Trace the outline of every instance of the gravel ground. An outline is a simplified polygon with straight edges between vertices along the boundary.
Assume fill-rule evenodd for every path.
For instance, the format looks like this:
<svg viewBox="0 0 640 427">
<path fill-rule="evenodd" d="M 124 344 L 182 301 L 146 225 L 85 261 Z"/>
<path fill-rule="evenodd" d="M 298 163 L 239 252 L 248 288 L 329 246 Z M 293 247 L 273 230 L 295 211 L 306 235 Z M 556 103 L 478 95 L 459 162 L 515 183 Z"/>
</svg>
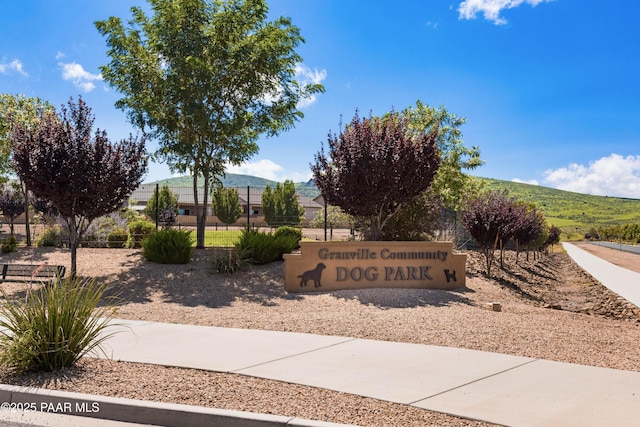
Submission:
<svg viewBox="0 0 640 427">
<path fill-rule="evenodd" d="M 283 263 L 275 263 L 235 275 L 213 274 L 210 270 L 211 250 L 196 250 L 193 262 L 184 266 L 169 266 L 147 263 L 137 250 L 81 249 L 78 257 L 79 274 L 96 277 L 111 282 L 122 298 L 116 314 L 120 318 L 229 327 L 301 332 L 458 347 L 640 372 L 640 352 L 636 351 L 640 336 L 640 311 L 607 290 L 573 263 L 565 253 L 557 249 L 553 254 L 524 255 L 507 252 L 503 269 L 497 262 L 489 279 L 484 272 L 484 261 L 478 253 L 469 252 L 467 266 L 467 287 L 452 291 L 391 289 L 377 289 L 305 294 L 286 294 L 283 288 Z M 0 370 L 0 382 L 80 392 L 266 413 L 366 426 L 483 426 L 488 424 L 362 397 L 303 386 L 243 376 L 85 358 L 77 367 L 50 374 L 31 374 L 18 378 Z M 3 262 L 30 262 L 69 265 L 69 252 L 57 249 L 30 249 L 3 256 Z M 615 259 L 618 264 L 639 265 L 640 256 L 599 247 L 588 247 L 600 257 Z M 25 285 L 4 285 L 14 295 L 24 295 Z M 489 302 L 501 302 L 502 312 L 490 311 Z"/>
</svg>

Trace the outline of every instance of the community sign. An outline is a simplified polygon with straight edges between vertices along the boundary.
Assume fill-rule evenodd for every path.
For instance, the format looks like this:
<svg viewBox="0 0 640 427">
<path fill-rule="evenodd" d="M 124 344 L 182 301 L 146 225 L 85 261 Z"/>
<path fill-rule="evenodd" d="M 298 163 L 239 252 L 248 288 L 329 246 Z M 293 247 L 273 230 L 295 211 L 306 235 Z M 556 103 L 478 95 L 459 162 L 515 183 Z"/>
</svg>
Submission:
<svg viewBox="0 0 640 427">
<path fill-rule="evenodd" d="M 348 289 L 373 288 L 407 288 L 452 289 L 465 286 L 466 254 L 453 254 L 453 242 L 408 242 L 372 241 L 326 242 L 300 241 L 300 253 L 285 254 L 285 291 L 290 292 L 311 292 Z"/>
</svg>

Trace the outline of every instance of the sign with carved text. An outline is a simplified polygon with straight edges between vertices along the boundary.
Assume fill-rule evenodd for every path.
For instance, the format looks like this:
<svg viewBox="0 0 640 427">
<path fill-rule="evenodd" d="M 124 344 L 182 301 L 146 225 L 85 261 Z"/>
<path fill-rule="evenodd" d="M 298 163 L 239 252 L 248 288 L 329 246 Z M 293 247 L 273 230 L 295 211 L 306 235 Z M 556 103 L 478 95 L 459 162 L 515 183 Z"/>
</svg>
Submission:
<svg viewBox="0 0 640 427">
<path fill-rule="evenodd" d="M 323 242 L 301 241 L 300 246 L 300 253 L 285 254 L 285 291 L 290 292 L 302 292 L 370 288 L 407 288 L 452 289 L 465 286 L 466 255 L 453 253 L 453 242 L 398 242 L 376 241 Z"/>
</svg>

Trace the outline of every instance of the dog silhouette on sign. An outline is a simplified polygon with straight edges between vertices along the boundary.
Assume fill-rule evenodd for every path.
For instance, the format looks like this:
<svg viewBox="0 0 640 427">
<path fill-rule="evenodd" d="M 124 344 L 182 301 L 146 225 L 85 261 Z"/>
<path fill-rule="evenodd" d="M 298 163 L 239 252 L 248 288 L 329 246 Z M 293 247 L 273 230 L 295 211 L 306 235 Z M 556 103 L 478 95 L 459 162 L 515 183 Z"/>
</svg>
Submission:
<svg viewBox="0 0 640 427">
<path fill-rule="evenodd" d="M 307 281 L 313 281 L 316 288 L 321 287 L 320 278 L 321 280 L 322 271 L 327 267 L 322 263 L 318 263 L 316 267 L 312 270 L 307 271 L 296 277 L 301 278 L 300 287 L 307 286 Z"/>
</svg>

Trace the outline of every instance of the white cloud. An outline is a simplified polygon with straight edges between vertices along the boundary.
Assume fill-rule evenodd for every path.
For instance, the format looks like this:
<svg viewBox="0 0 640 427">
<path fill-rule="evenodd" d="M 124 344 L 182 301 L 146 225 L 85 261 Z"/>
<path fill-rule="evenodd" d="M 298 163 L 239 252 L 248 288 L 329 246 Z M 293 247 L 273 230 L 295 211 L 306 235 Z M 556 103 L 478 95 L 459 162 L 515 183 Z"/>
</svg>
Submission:
<svg viewBox="0 0 640 427">
<path fill-rule="evenodd" d="M 514 178 L 511 180 L 512 182 L 521 183 L 535 185 L 539 185 L 539 182 L 536 180 L 535 179 L 531 180 L 522 180 L 518 178 Z"/>
<path fill-rule="evenodd" d="M 438 29 L 439 23 L 439 22 L 435 21 L 437 22 L 432 21 L 428 21 L 425 25 L 430 28 L 434 29 L 434 30 Z"/>
<path fill-rule="evenodd" d="M 296 76 L 296 80 L 303 86 L 309 84 L 319 84 L 326 79 L 327 75 L 326 70 L 311 69 L 303 64 L 297 64 L 295 68 Z M 317 94 L 313 94 L 308 98 L 301 99 L 298 103 L 297 108 L 304 108 L 309 106 L 316 102 L 317 98 Z"/>
<path fill-rule="evenodd" d="M 283 182 L 286 180 L 291 180 L 294 182 L 307 182 L 311 177 L 311 171 L 305 173 L 286 171 L 283 167 L 268 159 L 262 159 L 254 162 L 248 162 L 238 166 L 227 165 L 226 170 L 227 173 L 241 174 L 255 176 L 264 178 L 279 182 Z"/>
<path fill-rule="evenodd" d="M 511 9 L 519 6 L 522 4 L 528 4 L 534 7 L 541 3 L 551 1 L 553 0 L 466 0 L 461 2 L 458 8 L 459 16 L 460 19 L 475 19 L 477 13 L 482 13 L 485 19 L 493 22 L 497 25 L 506 24 L 507 20 L 500 16 L 501 11 L 505 9 Z"/>
<path fill-rule="evenodd" d="M 16 71 L 24 76 L 28 77 L 28 73 L 24 71 L 23 66 L 23 64 L 17 59 L 15 59 L 9 63 L 0 63 L 0 74 L 4 74 L 11 70 Z"/>
<path fill-rule="evenodd" d="M 102 80 L 102 76 L 99 74 L 93 74 L 87 71 L 79 64 L 74 62 L 70 63 L 58 63 L 62 71 L 62 79 L 72 81 L 75 86 L 85 92 L 89 92 L 96 88 L 93 82 L 97 80 Z"/>
<path fill-rule="evenodd" d="M 59 51 L 58 51 L 55 57 L 56 60 L 59 60 L 65 57 L 66 56 L 63 52 Z"/>
<path fill-rule="evenodd" d="M 573 163 L 566 167 L 546 171 L 544 182 L 555 188 L 587 194 L 634 198 L 640 198 L 640 155 L 631 155 L 624 157 L 615 153 L 606 157 L 590 162 L 588 166 Z"/>
</svg>

